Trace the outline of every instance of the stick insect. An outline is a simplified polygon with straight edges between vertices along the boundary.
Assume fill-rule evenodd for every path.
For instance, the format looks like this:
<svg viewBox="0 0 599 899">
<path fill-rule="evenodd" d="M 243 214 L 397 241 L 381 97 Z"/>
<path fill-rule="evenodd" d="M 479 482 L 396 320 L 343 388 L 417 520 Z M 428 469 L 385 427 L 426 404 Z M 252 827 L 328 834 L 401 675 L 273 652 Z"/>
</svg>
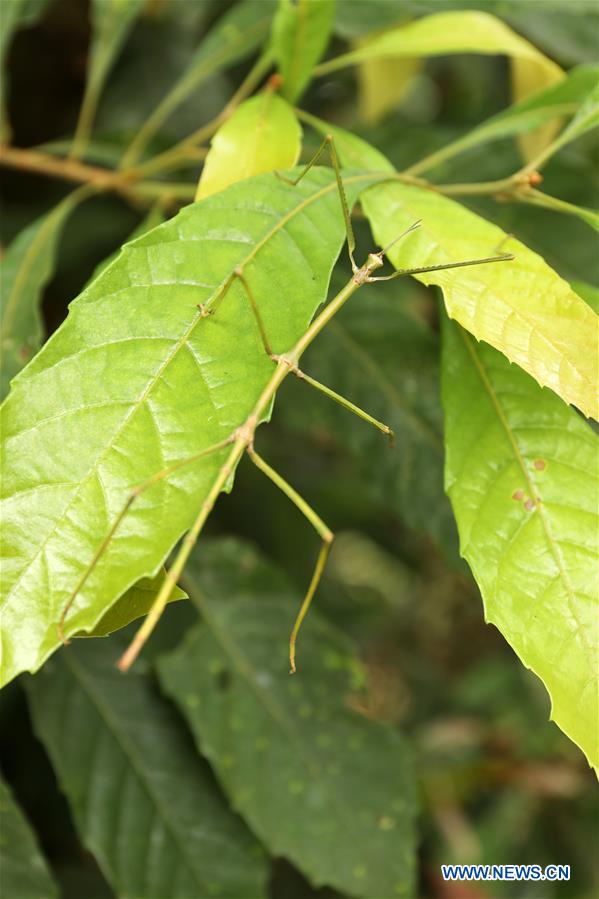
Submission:
<svg viewBox="0 0 599 899">
<path fill-rule="evenodd" d="M 310 582 L 294 622 L 289 639 L 290 674 L 296 672 L 296 644 L 299 631 L 316 592 L 334 539 L 334 533 L 302 496 L 256 452 L 254 445 L 255 431 L 284 379 L 291 374 L 323 393 L 380 431 L 393 442 L 394 436 L 391 428 L 327 386 L 317 381 L 300 369 L 299 362 L 306 349 L 353 294 L 364 285 L 427 272 L 512 260 L 513 255 L 502 253 L 488 257 L 399 270 L 387 275 L 374 274 L 383 267 L 388 251 L 401 240 L 408 238 L 422 223 L 415 222 L 381 250 L 370 253 L 362 266 L 355 261 L 356 244 L 349 207 L 333 138 L 329 134 L 295 179 L 276 173 L 286 183 L 296 187 L 324 153 L 328 153 L 334 172 L 345 228 L 347 248 L 352 271 L 350 280 L 313 320 L 301 338 L 286 352 L 277 354 L 273 350 L 258 303 L 242 267 L 235 268 L 209 304 L 198 305 L 201 319 L 215 316 L 234 282 L 239 282 L 253 315 L 264 352 L 273 364 L 272 374 L 250 414 L 223 440 L 156 473 L 132 489 L 127 499 L 74 588 L 62 610 L 57 626 L 60 639 L 66 644 L 64 631 L 68 614 L 89 577 L 109 548 L 111 541 L 134 502 L 144 493 L 179 470 L 216 452 L 229 451 L 190 529 L 183 538 L 174 560 L 146 617 L 118 664 L 121 671 L 128 671 L 158 622 L 215 502 L 244 454 L 278 487 L 305 516 L 321 539 L 321 546 Z"/>
</svg>

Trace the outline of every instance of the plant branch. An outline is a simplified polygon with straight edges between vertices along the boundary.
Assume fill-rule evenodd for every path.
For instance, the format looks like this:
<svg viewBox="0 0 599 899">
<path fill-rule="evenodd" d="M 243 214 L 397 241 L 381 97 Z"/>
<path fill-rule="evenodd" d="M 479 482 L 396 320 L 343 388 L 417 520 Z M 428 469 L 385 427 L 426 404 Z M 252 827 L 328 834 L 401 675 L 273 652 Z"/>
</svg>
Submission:
<svg viewBox="0 0 599 899">
<path fill-rule="evenodd" d="M 203 142 L 212 136 L 218 129 L 232 114 L 241 102 L 252 93 L 272 64 L 272 55 L 270 51 L 265 51 L 258 59 L 240 86 L 220 113 L 213 119 L 179 142 L 168 150 L 133 168 L 124 169 L 128 175 L 137 177 L 150 174 L 188 162 L 190 158 L 195 159 L 203 159 L 208 152 L 207 148 L 200 146 Z M 130 155 L 126 153 L 122 164 L 123 168 Z"/>
<path fill-rule="evenodd" d="M 175 199 L 193 199 L 195 189 L 192 184 L 151 181 L 132 182 L 125 173 L 119 173 L 109 169 L 82 163 L 72 158 L 60 158 L 34 150 L 3 146 L 0 150 L 0 165 L 15 169 L 54 177 L 71 182 L 88 184 L 99 190 L 112 190 L 129 198 L 136 197 L 169 197 Z"/>
</svg>

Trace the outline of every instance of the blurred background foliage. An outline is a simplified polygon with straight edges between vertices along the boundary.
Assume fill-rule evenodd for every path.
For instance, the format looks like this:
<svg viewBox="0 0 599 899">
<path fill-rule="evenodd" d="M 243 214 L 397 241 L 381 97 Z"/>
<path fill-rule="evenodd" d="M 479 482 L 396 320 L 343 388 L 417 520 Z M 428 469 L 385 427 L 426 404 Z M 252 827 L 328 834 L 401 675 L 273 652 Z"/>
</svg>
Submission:
<svg viewBox="0 0 599 899">
<path fill-rule="evenodd" d="M 484 624 L 478 589 L 458 554 L 456 529 L 442 485 L 442 413 L 439 394 L 438 296 L 421 285 L 402 281 L 359 294 L 308 353 L 304 368 L 393 426 L 399 438 L 394 452 L 374 430 L 291 378 L 278 395 L 272 427 L 259 432 L 258 448 L 311 503 L 338 534 L 318 599 L 319 610 L 352 638 L 366 664 L 370 689 L 356 705 L 364 716 L 400 727 L 413 747 L 420 797 L 419 896 L 477 899 L 494 896 L 586 899 L 599 894 L 594 779 L 578 749 L 549 721 L 549 700 L 539 681 L 524 669 L 496 630 Z M 398 106 L 374 125 L 357 105 L 355 67 L 315 80 L 301 104 L 310 112 L 363 135 L 401 169 L 472 128 L 510 103 L 507 60 L 499 57 L 461 56 L 428 59 Z M 14 145 L 25 147 L 64 142 L 73 131 L 84 86 L 90 32 L 87 4 L 81 0 L 52 0 L 38 21 L 18 32 L 7 49 L 7 103 Z M 95 135 L 99 157 L 115 159 L 185 67 L 208 28 L 229 4 L 216 0 L 147 0 L 109 79 L 99 107 Z M 82 848 L 44 749 L 34 734 L 19 681 L 0 693 L 1 769 L 37 833 L 65 899 L 99 899 L 113 895 L 90 854 Z M 599 14 L 596 3 L 583 0 L 508 0 L 432 2 L 428 0 L 339 0 L 331 54 L 344 51 L 348 42 L 416 15 L 447 9 L 482 9 L 500 17 L 564 68 L 597 59 Z M 209 523 L 210 536 L 231 535 L 253 542 L 301 590 L 309 578 L 316 548 L 314 535 L 294 507 L 249 464 L 242 463 L 233 495 L 222 497 Z M 70 217 L 60 242 L 56 272 L 44 294 L 44 323 L 50 335 L 98 264 L 127 240 L 148 209 L 106 194 L 85 201 Z M 597 243 L 585 223 L 557 213 L 478 197 L 471 207 L 538 250 L 563 277 L 597 283 Z M 45 177 L 4 171 L 2 182 L 1 245 L 69 193 L 65 184 Z M 152 141 L 153 151 L 167 148 L 219 112 L 252 65 L 247 60 L 211 77 L 177 110 Z M 565 148 L 545 169 L 545 186 L 550 194 L 587 207 L 597 206 L 598 143 L 592 134 Z M 440 862 L 571 864 L 569 884 L 447 884 L 439 879 Z M 486 145 L 456 158 L 439 169 L 439 180 L 492 180 L 517 170 L 519 160 L 512 140 Z M 286 861 L 273 862 L 270 888 L 273 899 L 334 897 L 332 890 L 316 890 Z M 175 603 L 166 614 L 153 648 L 173 646 L 194 616 L 187 603 Z M 370 249 L 367 227 L 357 221 L 359 247 Z M 198 173 L 191 167 L 179 177 L 193 183 Z M 334 277 L 347 278 L 343 261 Z"/>
</svg>

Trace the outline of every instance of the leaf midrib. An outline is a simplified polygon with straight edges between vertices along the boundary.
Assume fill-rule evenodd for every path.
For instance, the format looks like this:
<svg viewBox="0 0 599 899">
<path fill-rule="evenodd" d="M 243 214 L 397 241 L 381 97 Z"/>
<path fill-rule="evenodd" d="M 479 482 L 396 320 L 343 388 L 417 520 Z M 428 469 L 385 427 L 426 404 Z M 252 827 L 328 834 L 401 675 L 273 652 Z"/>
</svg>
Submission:
<svg viewBox="0 0 599 899">
<path fill-rule="evenodd" d="M 181 838 L 168 814 L 168 809 L 156 793 L 148 777 L 134 744 L 123 731 L 108 705 L 104 701 L 92 683 L 88 681 L 85 671 L 78 663 L 73 652 L 64 652 L 62 658 L 72 674 L 74 679 L 88 697 L 92 705 L 128 761 L 139 782 L 157 811 L 165 828 L 169 833 L 182 858 L 184 858 L 193 878 L 200 887 L 208 890 L 208 885 L 199 879 L 193 863 L 193 856 L 188 857 L 187 850 L 187 842 Z"/>
<path fill-rule="evenodd" d="M 581 641 L 585 646 L 587 653 L 592 654 L 592 649 L 587 640 L 586 633 L 578 614 L 575 601 L 575 591 L 567 573 L 559 544 L 553 535 L 543 502 L 539 498 L 538 492 L 527 468 L 514 434 L 506 417 L 496 392 L 472 343 L 471 339 L 460 326 L 459 332 L 473 363 L 484 388 L 488 395 L 521 470 L 531 496 L 537 501 L 537 509 L 549 548 L 556 564 L 559 576 L 564 584 L 569 607 L 573 618 L 576 622 Z"/>
<path fill-rule="evenodd" d="M 186 590 L 199 608 L 206 624 L 217 640 L 225 654 L 229 656 L 237 670 L 249 685 L 261 704 L 276 724 L 280 725 L 290 744 L 297 750 L 299 758 L 302 759 L 313 776 L 322 782 L 322 765 L 317 756 L 313 757 L 298 734 L 297 728 L 284 710 L 276 701 L 261 685 L 254 671 L 255 667 L 253 662 L 239 647 L 235 639 L 229 635 L 212 614 L 209 602 L 204 595 L 193 576 L 187 575 L 185 579 L 186 583 Z M 329 796 L 341 821 L 345 821 L 351 814 L 351 809 L 344 809 L 335 790 L 325 789 L 325 794 Z"/>
</svg>

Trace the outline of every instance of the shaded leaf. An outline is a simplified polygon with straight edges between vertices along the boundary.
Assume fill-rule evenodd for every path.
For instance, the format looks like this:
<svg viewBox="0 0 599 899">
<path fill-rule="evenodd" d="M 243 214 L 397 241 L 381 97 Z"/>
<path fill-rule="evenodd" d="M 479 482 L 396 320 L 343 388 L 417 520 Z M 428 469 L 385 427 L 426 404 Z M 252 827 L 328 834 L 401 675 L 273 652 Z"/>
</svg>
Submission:
<svg viewBox="0 0 599 899">
<path fill-rule="evenodd" d="M 297 161 L 301 148 L 301 130 L 292 108 L 270 88 L 260 94 L 242 103 L 228 121 L 217 131 L 212 140 L 199 183 L 196 200 L 218 192 L 238 181 L 263 173 L 292 167 Z"/>
<path fill-rule="evenodd" d="M 79 836 L 97 859 L 103 873 L 119 897 L 133 896 L 137 899 L 187 899 L 191 897 L 264 897 L 265 865 L 252 836 L 228 808 L 172 709 L 157 693 L 148 674 L 130 673 L 124 689 L 123 677 L 115 668 L 120 643 L 113 640 L 76 643 L 50 663 L 38 676 L 24 681 L 36 734 L 44 744 L 72 810 Z"/>
<path fill-rule="evenodd" d="M 503 54 L 528 63 L 528 84 L 535 89 L 561 79 L 564 74 L 560 68 L 528 42 L 514 32 L 498 18 L 481 11 L 450 11 L 430 15 L 379 34 L 350 52 L 329 60 L 318 67 L 317 74 L 323 74 L 370 59 L 381 59 L 403 57 L 421 57 L 462 53 Z M 537 71 L 537 79 L 531 77 L 532 67 Z"/>
<path fill-rule="evenodd" d="M 85 90 L 72 147 L 72 156 L 80 156 L 90 134 L 98 102 L 106 80 L 115 61 L 118 56 L 137 17 L 143 9 L 145 0 L 91 0 L 90 9 L 92 28 L 92 37 Z"/>
<path fill-rule="evenodd" d="M 252 412 L 273 371 L 273 363 L 264 351 L 253 314 L 241 285 L 235 282 L 214 316 L 204 319 L 196 304 L 212 302 L 237 266 L 244 265 L 274 350 L 284 352 L 300 338 L 326 293 L 331 269 L 345 235 L 335 178 L 329 169 L 315 169 L 295 188 L 270 174 L 246 181 L 182 210 L 177 217 L 126 247 L 115 262 L 73 303 L 67 320 L 18 379 L 3 407 L 3 522 L 7 562 L 2 577 L 3 682 L 24 670 L 36 669 L 59 644 L 58 617 L 133 488 L 147 478 L 230 436 Z M 80 593 L 67 621 L 66 634 L 92 630 L 115 600 L 143 577 L 154 577 L 178 538 L 191 526 L 208 494 L 220 480 L 230 448 L 224 448 L 158 482 L 137 500 Z M 350 201 L 373 180 L 368 174 L 346 178 Z"/>
<path fill-rule="evenodd" d="M 163 124 L 196 88 L 216 73 L 251 55 L 264 41 L 267 36 L 272 16 L 273 4 L 267 0 L 243 0 L 223 15 L 205 37 L 184 72 L 142 125 L 124 157 L 123 164 L 129 164 L 135 161 Z"/>
<path fill-rule="evenodd" d="M 599 82 L 596 81 L 594 89 L 587 97 L 574 117 L 559 136 L 553 146 L 554 150 L 562 147 L 586 133 L 599 125 Z"/>
<path fill-rule="evenodd" d="M 598 583 L 596 561 L 598 523 L 597 440 L 590 427 L 575 413 L 490 347 L 478 344 L 456 325 L 448 323 L 444 329 L 443 366 L 443 400 L 446 417 L 446 486 L 458 523 L 462 555 L 468 560 L 482 593 L 486 619 L 497 626 L 525 664 L 542 679 L 552 699 L 552 719 L 584 750 L 591 764 L 598 765 L 597 622 Z"/>
<path fill-rule="evenodd" d="M 417 275 L 418 281 L 441 286 L 448 313 L 479 339 L 490 343 L 527 371 L 543 386 L 548 386 L 567 402 L 575 405 L 588 416 L 597 417 L 597 317 L 544 260 L 514 238 L 459 204 L 433 191 L 398 182 L 380 187 L 374 186 L 362 196 L 361 203 L 379 246 L 385 247 L 415 221 L 422 220 L 422 228 L 391 249 L 388 255 L 395 268 L 408 268 L 490 256 L 500 244 L 515 257 L 514 261 Z M 313 117 L 308 120 L 317 128 L 332 130 L 342 163 L 391 172 L 391 164 L 376 150 L 342 129 L 333 129 Z"/>
<path fill-rule="evenodd" d="M 376 123 L 390 111 L 400 104 L 409 90 L 415 75 L 419 72 L 422 64 L 419 59 L 407 58 L 398 59 L 371 59 L 363 61 L 358 67 L 358 104 L 361 120 L 367 124 L 371 125 Z"/>
<path fill-rule="evenodd" d="M 158 663 L 161 682 L 167 693 L 179 704 L 196 737 L 200 750 L 209 760 L 232 803 L 274 854 L 287 857 L 317 885 L 329 884 L 354 897 L 413 896 L 415 799 L 412 773 L 406 748 L 397 730 L 362 717 L 350 707 L 352 691 L 358 691 L 363 676 L 358 660 L 341 634 L 311 610 L 302 632 L 298 677 L 289 678 L 286 639 L 299 599 L 266 585 L 255 591 L 214 587 L 209 601 L 202 593 L 204 570 L 211 567 L 211 553 L 204 548 L 195 558 L 186 584 L 205 621 L 191 631 L 183 645 Z M 238 560 L 248 554 L 233 541 L 215 551 L 220 564 L 226 551 L 231 569 L 240 570 Z"/>
<path fill-rule="evenodd" d="M 328 43 L 335 11 L 335 0 L 280 0 L 273 22 L 272 35 L 272 48 L 283 80 L 282 93 L 292 104 L 302 94 L 311 77 L 313 69 L 323 54 Z"/>
<path fill-rule="evenodd" d="M 16 802 L 6 784 L 0 779 L 0 818 L 1 822 L 0 845 L 0 861 L 2 893 L 7 899 L 52 899 L 58 895 L 57 889 L 46 862 L 40 852 L 34 832 Z"/>
<path fill-rule="evenodd" d="M 0 287 L 0 326 L 2 357 L 0 399 L 8 393 L 10 382 L 36 352 L 41 344 L 43 329 L 40 308 L 43 290 L 53 275 L 57 247 L 65 221 L 72 210 L 90 191 L 85 187 L 70 194 L 50 212 L 28 226 L 13 240 L 2 260 L 3 271 Z"/>
<path fill-rule="evenodd" d="M 6 119 L 5 100 L 4 95 L 6 88 L 7 53 L 15 33 L 22 28 L 35 24 L 44 12 L 49 0 L 12 0 L 2 4 L 2 13 L 0 21 L 0 70 L 2 74 L 2 93 L 0 97 L 0 134 L 3 142 L 8 143 L 9 134 Z"/>
<path fill-rule="evenodd" d="M 123 45 L 134 22 L 144 5 L 144 0 L 91 0 L 92 40 L 86 90 L 96 92 L 100 91 Z"/>
<path fill-rule="evenodd" d="M 451 143 L 447 149 L 434 154 L 435 162 L 440 162 L 449 156 L 453 157 L 459 153 L 471 148 L 491 141 L 525 133 L 554 118 L 575 114 L 580 104 L 584 102 L 596 85 L 599 78 L 599 66 L 591 65 L 583 65 L 574 69 L 561 81 L 524 99 L 489 119 L 470 131 L 460 139 Z M 419 168 L 418 163 L 413 170 Z"/>
<path fill-rule="evenodd" d="M 147 614 L 164 581 L 165 573 L 164 568 L 156 578 L 143 578 L 127 590 L 107 611 L 89 634 L 81 633 L 76 636 L 102 637 L 106 636 L 125 627 L 133 621 Z M 187 598 L 187 593 L 176 585 L 168 601 L 172 602 Z"/>
</svg>

